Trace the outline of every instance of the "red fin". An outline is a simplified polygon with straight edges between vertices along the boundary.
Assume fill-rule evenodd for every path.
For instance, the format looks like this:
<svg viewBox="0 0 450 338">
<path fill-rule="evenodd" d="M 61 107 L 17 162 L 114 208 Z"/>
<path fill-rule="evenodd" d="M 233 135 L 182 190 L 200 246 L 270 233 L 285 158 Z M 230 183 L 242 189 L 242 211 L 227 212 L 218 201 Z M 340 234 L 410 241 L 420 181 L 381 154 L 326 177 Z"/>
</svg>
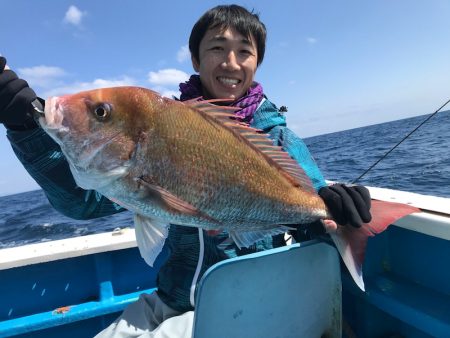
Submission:
<svg viewBox="0 0 450 338">
<path fill-rule="evenodd" d="M 183 101 L 183 103 L 201 111 L 213 115 L 217 118 L 224 118 L 228 119 L 233 118 L 240 120 L 242 119 L 232 113 L 240 109 L 241 108 L 230 106 L 225 106 L 215 105 L 212 103 L 225 102 L 232 102 L 232 99 L 219 99 L 203 100 L 199 100 L 199 98 L 195 98 L 187 101 Z"/>
<path fill-rule="evenodd" d="M 372 220 L 369 224 L 365 224 L 360 228 L 356 228 L 349 226 L 338 226 L 336 233 L 330 234 L 343 259 L 353 278 L 360 288 L 364 291 L 364 284 L 362 278 L 362 267 L 365 255 L 368 238 L 385 230 L 391 224 L 403 217 L 412 213 L 420 212 L 420 209 L 409 205 L 397 203 L 372 200 L 371 210 Z"/>
<path fill-rule="evenodd" d="M 183 200 L 173 194 L 169 191 L 155 184 L 149 179 L 144 176 L 134 180 L 138 181 L 141 185 L 141 189 L 143 186 L 147 191 L 149 200 L 153 203 L 157 204 L 166 210 L 176 214 L 176 213 L 180 214 L 189 215 L 207 220 L 212 223 L 217 224 L 217 228 L 221 226 L 221 223 L 207 214 L 198 209 L 186 201 Z"/>
<path fill-rule="evenodd" d="M 138 178 L 139 183 L 146 187 L 152 197 L 152 200 L 156 201 L 160 203 L 164 203 L 168 207 L 180 213 L 192 215 L 196 215 L 200 213 L 195 207 L 188 203 L 180 199 L 166 190 L 154 184 L 148 182 L 143 178 Z"/>
<path fill-rule="evenodd" d="M 281 174 L 295 186 L 300 187 L 305 191 L 316 192 L 310 179 L 306 174 L 302 167 L 283 150 L 282 147 L 274 146 L 272 141 L 268 135 L 257 129 L 251 127 L 247 124 L 242 122 L 241 118 L 235 115 L 234 111 L 240 108 L 225 106 L 217 106 L 210 103 L 224 101 L 226 101 L 222 99 L 203 101 L 199 101 L 196 99 L 187 101 L 190 106 L 202 113 L 205 118 L 211 118 L 217 122 L 233 131 L 235 135 L 245 141 L 264 156 L 270 164 L 275 166 L 279 169 Z"/>
</svg>

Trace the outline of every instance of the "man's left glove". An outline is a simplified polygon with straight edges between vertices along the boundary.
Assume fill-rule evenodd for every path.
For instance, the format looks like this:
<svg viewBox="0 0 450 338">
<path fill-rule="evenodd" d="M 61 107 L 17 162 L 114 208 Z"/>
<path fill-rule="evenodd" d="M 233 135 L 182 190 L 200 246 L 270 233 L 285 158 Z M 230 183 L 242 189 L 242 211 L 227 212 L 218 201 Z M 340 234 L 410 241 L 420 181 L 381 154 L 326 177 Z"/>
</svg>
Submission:
<svg viewBox="0 0 450 338">
<path fill-rule="evenodd" d="M 349 224 L 354 227 L 358 228 L 362 226 L 362 224 L 370 222 L 372 218 L 370 211 L 371 205 L 371 199 L 369 191 L 366 187 L 357 185 L 353 186 L 347 186 L 343 184 L 332 184 L 334 185 L 324 187 L 319 190 L 318 194 L 324 201 L 331 214 L 336 222 L 341 225 L 345 225 Z"/>
<path fill-rule="evenodd" d="M 6 60 L 4 57 L 0 56 L 0 122 L 13 129 L 31 129 L 37 127 L 32 114 L 32 108 L 31 104 L 37 97 L 34 91 L 29 86 L 25 80 L 19 78 L 13 70 L 5 70 Z"/>
</svg>

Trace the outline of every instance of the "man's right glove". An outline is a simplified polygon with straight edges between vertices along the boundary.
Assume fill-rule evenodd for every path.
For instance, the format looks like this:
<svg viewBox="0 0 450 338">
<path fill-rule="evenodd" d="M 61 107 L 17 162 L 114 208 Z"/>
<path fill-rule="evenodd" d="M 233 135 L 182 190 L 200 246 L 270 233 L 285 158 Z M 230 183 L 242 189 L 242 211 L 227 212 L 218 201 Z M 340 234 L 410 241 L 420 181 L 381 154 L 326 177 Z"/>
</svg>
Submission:
<svg viewBox="0 0 450 338">
<path fill-rule="evenodd" d="M 371 215 L 370 211 L 371 203 L 371 199 L 369 191 L 366 187 L 358 185 L 353 186 L 349 186 L 342 184 L 332 184 L 334 185 L 324 187 L 319 190 L 318 194 L 324 201 L 331 214 L 336 222 L 341 225 L 346 225 L 348 224 L 354 227 L 361 227 L 363 223 L 367 223 L 371 221 Z"/>
<path fill-rule="evenodd" d="M 0 122 L 12 129 L 26 130 L 37 127 L 37 124 L 33 118 L 31 101 L 32 103 L 37 97 L 34 91 L 29 87 L 27 82 L 19 78 L 13 70 L 5 70 L 6 60 L 4 57 L 0 56 Z"/>
</svg>

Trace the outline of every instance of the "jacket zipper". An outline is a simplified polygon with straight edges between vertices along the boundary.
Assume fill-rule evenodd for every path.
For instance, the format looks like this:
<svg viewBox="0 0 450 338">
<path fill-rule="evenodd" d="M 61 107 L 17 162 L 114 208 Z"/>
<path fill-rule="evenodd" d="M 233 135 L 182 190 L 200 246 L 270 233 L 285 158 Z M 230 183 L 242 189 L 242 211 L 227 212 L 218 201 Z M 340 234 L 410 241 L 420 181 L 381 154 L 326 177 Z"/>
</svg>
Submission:
<svg viewBox="0 0 450 338">
<path fill-rule="evenodd" d="M 195 307 L 195 293 L 197 281 L 203 264 L 204 254 L 204 243 L 203 230 L 200 228 L 198 228 L 199 236 L 199 258 L 197 264 L 196 270 L 193 278 L 190 290 L 190 303 L 192 307 Z"/>
</svg>

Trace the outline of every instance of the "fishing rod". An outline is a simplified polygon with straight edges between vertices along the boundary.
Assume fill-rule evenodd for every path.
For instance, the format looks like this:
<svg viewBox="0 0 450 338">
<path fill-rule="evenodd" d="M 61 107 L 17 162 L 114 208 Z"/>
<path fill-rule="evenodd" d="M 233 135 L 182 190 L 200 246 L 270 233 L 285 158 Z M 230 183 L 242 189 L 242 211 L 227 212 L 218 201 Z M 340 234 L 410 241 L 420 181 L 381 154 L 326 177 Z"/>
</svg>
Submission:
<svg viewBox="0 0 450 338">
<path fill-rule="evenodd" d="M 374 163 L 362 174 L 357 178 L 350 183 L 354 184 L 358 181 L 377 165 L 380 162 L 385 158 L 396 148 L 409 137 L 416 131 L 424 124 L 444 108 L 450 101 L 450 99 L 443 104 L 443 105 L 427 118 L 409 133 L 400 141 L 388 151 L 380 158 Z"/>
</svg>

